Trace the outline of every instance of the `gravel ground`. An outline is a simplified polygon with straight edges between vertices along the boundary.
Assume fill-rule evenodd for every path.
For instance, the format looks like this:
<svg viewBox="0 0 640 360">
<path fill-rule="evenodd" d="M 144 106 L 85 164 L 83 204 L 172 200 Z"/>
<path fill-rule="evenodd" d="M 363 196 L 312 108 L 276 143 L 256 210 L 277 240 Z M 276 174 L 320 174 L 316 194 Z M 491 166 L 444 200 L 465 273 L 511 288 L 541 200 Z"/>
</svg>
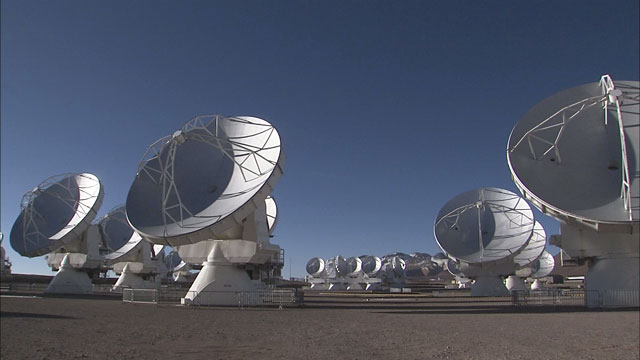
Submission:
<svg viewBox="0 0 640 360">
<path fill-rule="evenodd" d="M 186 308 L 181 306 L 124 303 L 116 300 L 24 297 L 1 296 L 1 353 L 1 359 L 176 359 L 443 359 L 639 359 L 640 337 L 640 313 L 636 311 L 514 311 L 506 307 L 490 309 L 436 306 L 428 304 L 411 307 L 394 306 L 357 308 L 320 307 L 275 309 L 201 308 Z"/>
</svg>

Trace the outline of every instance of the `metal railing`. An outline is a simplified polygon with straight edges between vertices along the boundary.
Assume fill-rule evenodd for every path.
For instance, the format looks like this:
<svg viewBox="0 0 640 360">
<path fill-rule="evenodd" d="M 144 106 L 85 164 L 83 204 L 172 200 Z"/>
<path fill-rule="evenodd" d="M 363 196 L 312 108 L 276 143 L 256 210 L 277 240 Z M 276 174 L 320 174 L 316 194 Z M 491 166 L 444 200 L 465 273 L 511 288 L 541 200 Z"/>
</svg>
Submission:
<svg viewBox="0 0 640 360">
<path fill-rule="evenodd" d="M 512 291 L 512 302 L 514 306 L 537 306 L 554 305 L 585 306 L 591 308 L 640 308 L 640 291 L 636 290 L 607 290 L 603 291 L 578 289 L 543 289 L 545 290 L 521 291 Z"/>
<path fill-rule="evenodd" d="M 173 289 L 139 289 L 123 288 L 122 293 L 124 302 L 137 303 L 174 304 L 181 304 L 193 306 L 209 306 L 207 305 L 237 306 L 241 308 L 261 306 L 274 306 L 281 307 L 294 305 L 301 305 L 303 302 L 303 293 L 292 289 L 270 289 L 255 291 L 202 291 L 198 292 Z"/>
<path fill-rule="evenodd" d="M 122 293 L 123 295 L 123 302 L 136 303 L 153 303 L 158 304 L 158 291 L 155 289 L 140 289 L 124 288 Z"/>
<path fill-rule="evenodd" d="M 516 306 L 526 306 L 563 305 L 584 306 L 586 303 L 586 291 L 581 289 L 546 289 L 542 290 L 531 290 L 533 291 L 524 290 L 512 291 L 512 303 Z"/>
<path fill-rule="evenodd" d="M 636 290 L 606 290 L 604 291 L 598 291 L 594 293 L 590 293 L 586 300 L 586 306 L 590 307 L 609 308 L 640 308 L 640 291 Z"/>
</svg>

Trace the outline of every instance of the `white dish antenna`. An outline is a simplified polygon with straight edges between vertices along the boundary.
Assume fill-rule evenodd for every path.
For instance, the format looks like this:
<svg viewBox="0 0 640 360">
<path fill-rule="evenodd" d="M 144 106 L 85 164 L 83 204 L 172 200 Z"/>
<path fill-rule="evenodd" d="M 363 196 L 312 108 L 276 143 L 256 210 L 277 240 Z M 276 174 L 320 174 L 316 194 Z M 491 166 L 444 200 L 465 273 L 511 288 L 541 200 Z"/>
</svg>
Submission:
<svg viewBox="0 0 640 360">
<path fill-rule="evenodd" d="M 306 266 L 306 270 L 308 274 L 314 276 L 318 276 L 322 275 L 325 271 L 325 261 L 318 257 L 316 257 L 309 260 Z"/>
<path fill-rule="evenodd" d="M 118 290 L 124 287 L 153 288 L 159 285 L 160 277 L 154 280 L 141 278 L 141 274 L 151 275 L 165 274 L 165 268 L 162 263 L 165 259 L 158 259 L 158 255 L 163 251 L 164 245 L 153 245 L 143 239 L 127 222 L 125 205 L 118 205 L 106 214 L 98 224 L 102 237 L 103 247 L 109 252 L 104 255 L 105 264 L 120 276 L 112 290 Z"/>
<path fill-rule="evenodd" d="M 369 276 L 375 276 L 379 272 L 382 267 L 382 260 L 378 257 L 374 255 L 365 256 L 362 260 L 362 271 Z"/>
<path fill-rule="evenodd" d="M 350 269 L 349 265 L 343 256 L 338 255 L 334 259 L 333 264 L 335 268 L 335 273 L 337 278 L 343 277 L 349 274 L 350 273 Z"/>
<path fill-rule="evenodd" d="M 621 81 L 614 84 L 609 76 L 603 76 L 600 82 L 582 85 L 558 93 L 542 101 L 525 114 L 512 130 L 508 143 L 507 159 L 514 181 L 524 196 L 543 212 L 564 222 L 578 221 L 593 227 L 604 224 L 629 228 L 629 224 L 640 220 L 640 204 L 634 203 L 640 197 L 640 181 L 639 172 L 640 150 L 638 124 L 640 86 L 637 81 Z"/>
<path fill-rule="evenodd" d="M 466 277 L 465 275 L 460 268 L 458 264 L 455 260 L 449 259 L 448 258 L 446 267 L 448 272 L 453 275 L 457 277 Z"/>
<path fill-rule="evenodd" d="M 23 256 L 36 257 L 49 253 L 80 240 L 83 232 L 87 230 L 95 217 L 103 199 L 103 190 L 100 182 L 96 176 L 88 173 L 58 175 L 48 178 L 23 196 L 21 205 L 22 209 L 11 230 L 10 241 L 13 248 Z"/>
<path fill-rule="evenodd" d="M 215 115 L 196 117 L 170 136 L 160 139 L 150 146 L 141 162 L 135 179 L 129 191 L 126 204 L 128 220 L 135 230 L 152 243 L 176 246 L 192 244 L 205 240 L 224 238 L 224 231 L 238 225 L 264 201 L 281 175 L 284 159 L 279 135 L 273 126 L 264 120 L 253 117 L 227 117 Z"/>
<path fill-rule="evenodd" d="M 545 250 L 540 257 L 535 261 L 531 264 L 532 272 L 531 277 L 536 279 L 548 276 L 553 270 L 555 265 L 555 261 L 552 255 Z"/>
<path fill-rule="evenodd" d="M 398 256 L 394 256 L 391 260 L 391 268 L 396 277 L 401 277 L 404 275 L 406 268 L 406 264 L 405 260 Z"/>
<path fill-rule="evenodd" d="M 326 260 L 325 261 L 325 270 L 327 278 L 336 278 L 337 276 L 336 268 L 335 263 L 335 258 L 330 258 Z"/>
<path fill-rule="evenodd" d="M 348 270 L 348 275 L 355 275 L 362 272 L 362 261 L 360 258 L 356 257 L 350 257 L 345 261 L 347 262 Z"/>
<path fill-rule="evenodd" d="M 111 210 L 102 218 L 98 224 L 103 242 L 103 248 L 108 252 L 104 255 L 107 260 L 112 260 L 123 255 L 137 245 L 142 239 L 131 227 L 128 223 L 126 217 L 126 213 L 124 204 L 115 207 Z"/>
<path fill-rule="evenodd" d="M 434 230 L 436 241 L 443 251 L 449 256 L 471 264 L 485 263 L 511 257 L 518 253 L 527 243 L 533 230 L 534 222 L 532 210 L 524 199 L 509 191 L 496 188 L 483 188 L 463 193 L 453 198 L 442 207 L 435 221 Z"/>
</svg>

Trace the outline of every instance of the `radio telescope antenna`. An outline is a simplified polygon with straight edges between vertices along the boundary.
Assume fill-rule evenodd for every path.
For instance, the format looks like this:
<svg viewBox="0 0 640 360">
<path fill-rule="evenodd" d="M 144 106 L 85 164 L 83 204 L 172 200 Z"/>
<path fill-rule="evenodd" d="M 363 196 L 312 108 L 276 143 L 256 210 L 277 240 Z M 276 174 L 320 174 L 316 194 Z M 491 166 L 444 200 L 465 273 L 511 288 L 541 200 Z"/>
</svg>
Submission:
<svg viewBox="0 0 640 360">
<path fill-rule="evenodd" d="M 159 275 L 165 271 L 161 254 L 162 247 L 154 249 L 152 244 L 143 240 L 141 236 L 133 230 L 127 221 L 126 216 L 125 205 L 123 204 L 115 207 L 104 216 L 99 223 L 104 246 L 111 251 L 105 255 L 105 262 L 120 276 L 113 287 L 114 291 L 127 287 L 132 288 L 150 289 L 158 287 L 160 280 Z"/>
<path fill-rule="evenodd" d="M 387 286 L 391 289 L 400 289 L 404 287 L 405 279 L 406 262 L 400 255 L 389 254 L 391 255 L 383 256 L 381 269 L 378 271 L 377 276 L 385 286 Z"/>
<path fill-rule="evenodd" d="M 326 262 L 328 269 L 328 281 L 329 285 L 328 290 L 333 291 L 342 291 L 347 289 L 347 282 L 346 278 L 350 272 L 350 268 L 346 260 L 343 256 L 339 255 Z"/>
<path fill-rule="evenodd" d="M 460 266 L 458 264 L 455 259 L 448 258 L 445 266 L 447 270 L 450 274 L 454 276 L 459 288 L 463 289 L 470 288 L 472 280 L 468 277 L 460 270 Z"/>
<path fill-rule="evenodd" d="M 535 279 L 531 287 L 532 290 L 539 290 L 544 288 L 542 284 L 539 279 L 548 276 L 553 270 L 555 265 L 555 261 L 552 255 L 545 251 L 544 251 L 540 257 L 535 261 L 531 265 L 532 274 L 530 276 Z"/>
<path fill-rule="evenodd" d="M 540 223 L 536 221 L 534 226 L 533 233 L 526 247 L 518 254 L 513 258 L 516 265 L 516 270 L 514 275 L 510 275 L 506 280 L 506 286 L 509 291 L 526 291 L 527 289 L 523 279 L 531 275 L 531 264 L 536 262 L 543 253 L 546 246 L 546 234 L 544 229 Z"/>
<path fill-rule="evenodd" d="M 348 269 L 347 274 L 345 278 L 347 283 L 347 290 L 352 291 L 360 291 L 364 289 L 366 284 L 365 276 L 366 276 L 362 269 L 363 261 L 358 257 L 350 257 L 346 259 Z"/>
<path fill-rule="evenodd" d="M 475 280 L 472 289 L 472 296 L 505 296 L 509 294 L 500 277 L 511 274 L 515 268 L 514 257 L 526 247 L 533 233 L 534 223 L 533 213 L 526 201 L 510 191 L 496 188 L 483 188 L 465 192 L 453 198 L 442 207 L 434 223 L 434 232 L 437 243 L 448 256 L 458 262 L 461 271 L 467 276 Z"/>
<path fill-rule="evenodd" d="M 306 266 L 306 270 L 309 275 L 308 281 L 311 285 L 310 290 L 328 290 L 328 284 L 327 280 L 328 276 L 327 272 L 326 263 L 322 258 L 318 257 L 314 257 L 307 262 Z"/>
<path fill-rule="evenodd" d="M 100 182 L 96 176 L 86 173 L 57 175 L 48 178 L 23 196 L 21 204 L 21 211 L 12 228 L 10 239 L 12 247 L 22 256 L 35 257 L 48 254 L 47 260 L 51 268 L 59 270 L 45 292 L 52 293 L 66 293 L 83 294 L 92 292 L 91 280 L 87 272 L 99 271 L 102 263 L 98 249 L 101 239 L 96 227 L 91 225 L 102 202 L 103 190 Z"/>
<path fill-rule="evenodd" d="M 256 276 L 267 273 L 275 277 L 282 266 L 279 246 L 270 244 L 265 200 L 281 175 L 285 157 L 278 133 L 274 127 L 265 120 L 246 116 L 228 117 L 217 115 L 195 117 L 173 134 L 157 141 L 149 147 L 141 162 L 127 198 L 126 209 L 129 223 L 145 239 L 156 244 L 169 245 L 177 249 L 181 258 L 188 263 L 206 256 L 203 267 L 184 300 L 185 305 L 192 302 L 203 304 L 238 304 L 234 292 L 260 289 L 264 287 L 260 281 L 252 280 L 245 270 L 254 271 Z"/>
<path fill-rule="evenodd" d="M 362 271 L 365 275 L 365 290 L 369 291 L 372 290 L 379 290 L 381 283 L 381 279 L 377 277 L 382 267 L 382 260 L 378 256 L 372 255 L 366 255 L 360 257 L 362 261 Z"/>
<path fill-rule="evenodd" d="M 189 281 L 188 277 L 191 266 L 182 260 L 179 255 L 177 251 L 174 250 L 167 254 L 164 258 L 165 267 L 169 275 L 171 275 L 175 282 L 185 282 Z"/>
<path fill-rule="evenodd" d="M 639 290 L 638 279 L 639 268 L 640 186 L 640 85 L 638 81 L 614 81 L 606 74 L 599 82 L 582 85 L 562 91 L 542 101 L 526 113 L 515 126 L 510 135 L 507 150 L 507 160 L 515 183 L 523 195 L 544 213 L 561 221 L 561 236 L 552 236 L 552 244 L 560 247 L 572 258 L 590 260 L 590 267 L 585 279 L 585 288 L 590 291 Z M 620 305 L 638 306 L 637 299 L 633 304 L 620 297 Z"/>
</svg>

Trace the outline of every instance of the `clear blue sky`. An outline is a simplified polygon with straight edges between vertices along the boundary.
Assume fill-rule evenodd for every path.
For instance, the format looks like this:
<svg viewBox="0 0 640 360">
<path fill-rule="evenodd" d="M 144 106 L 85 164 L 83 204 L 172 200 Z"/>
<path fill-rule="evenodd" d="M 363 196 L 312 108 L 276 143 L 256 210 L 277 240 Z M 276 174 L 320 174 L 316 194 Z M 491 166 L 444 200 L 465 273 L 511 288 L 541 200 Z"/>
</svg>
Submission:
<svg viewBox="0 0 640 360">
<path fill-rule="evenodd" d="M 606 73 L 619 80 L 639 80 L 639 15 L 638 0 L 600 1 L 202 1 L 55 1 L 1 0 L 1 229 L 6 235 L 4 245 L 17 273 L 51 273 L 43 258 L 28 259 L 13 252 L 7 237 L 19 212 L 21 195 L 51 175 L 69 172 L 91 172 L 100 178 L 106 191 L 99 217 L 125 199 L 140 159 L 150 143 L 178 129 L 195 114 L 249 115 L 264 118 L 278 128 L 287 154 L 285 172 L 274 193 L 281 215 L 273 241 L 286 250 L 284 275 L 303 276 L 307 260 L 315 256 L 385 254 L 397 251 L 434 253 L 440 251 L 433 237 L 433 222 L 440 207 L 459 192 L 491 185 L 516 191 L 504 156 L 509 133 L 521 116 L 542 99 L 569 87 L 596 81 Z M 549 235 L 559 231 L 557 221 L 539 216 Z"/>
</svg>

